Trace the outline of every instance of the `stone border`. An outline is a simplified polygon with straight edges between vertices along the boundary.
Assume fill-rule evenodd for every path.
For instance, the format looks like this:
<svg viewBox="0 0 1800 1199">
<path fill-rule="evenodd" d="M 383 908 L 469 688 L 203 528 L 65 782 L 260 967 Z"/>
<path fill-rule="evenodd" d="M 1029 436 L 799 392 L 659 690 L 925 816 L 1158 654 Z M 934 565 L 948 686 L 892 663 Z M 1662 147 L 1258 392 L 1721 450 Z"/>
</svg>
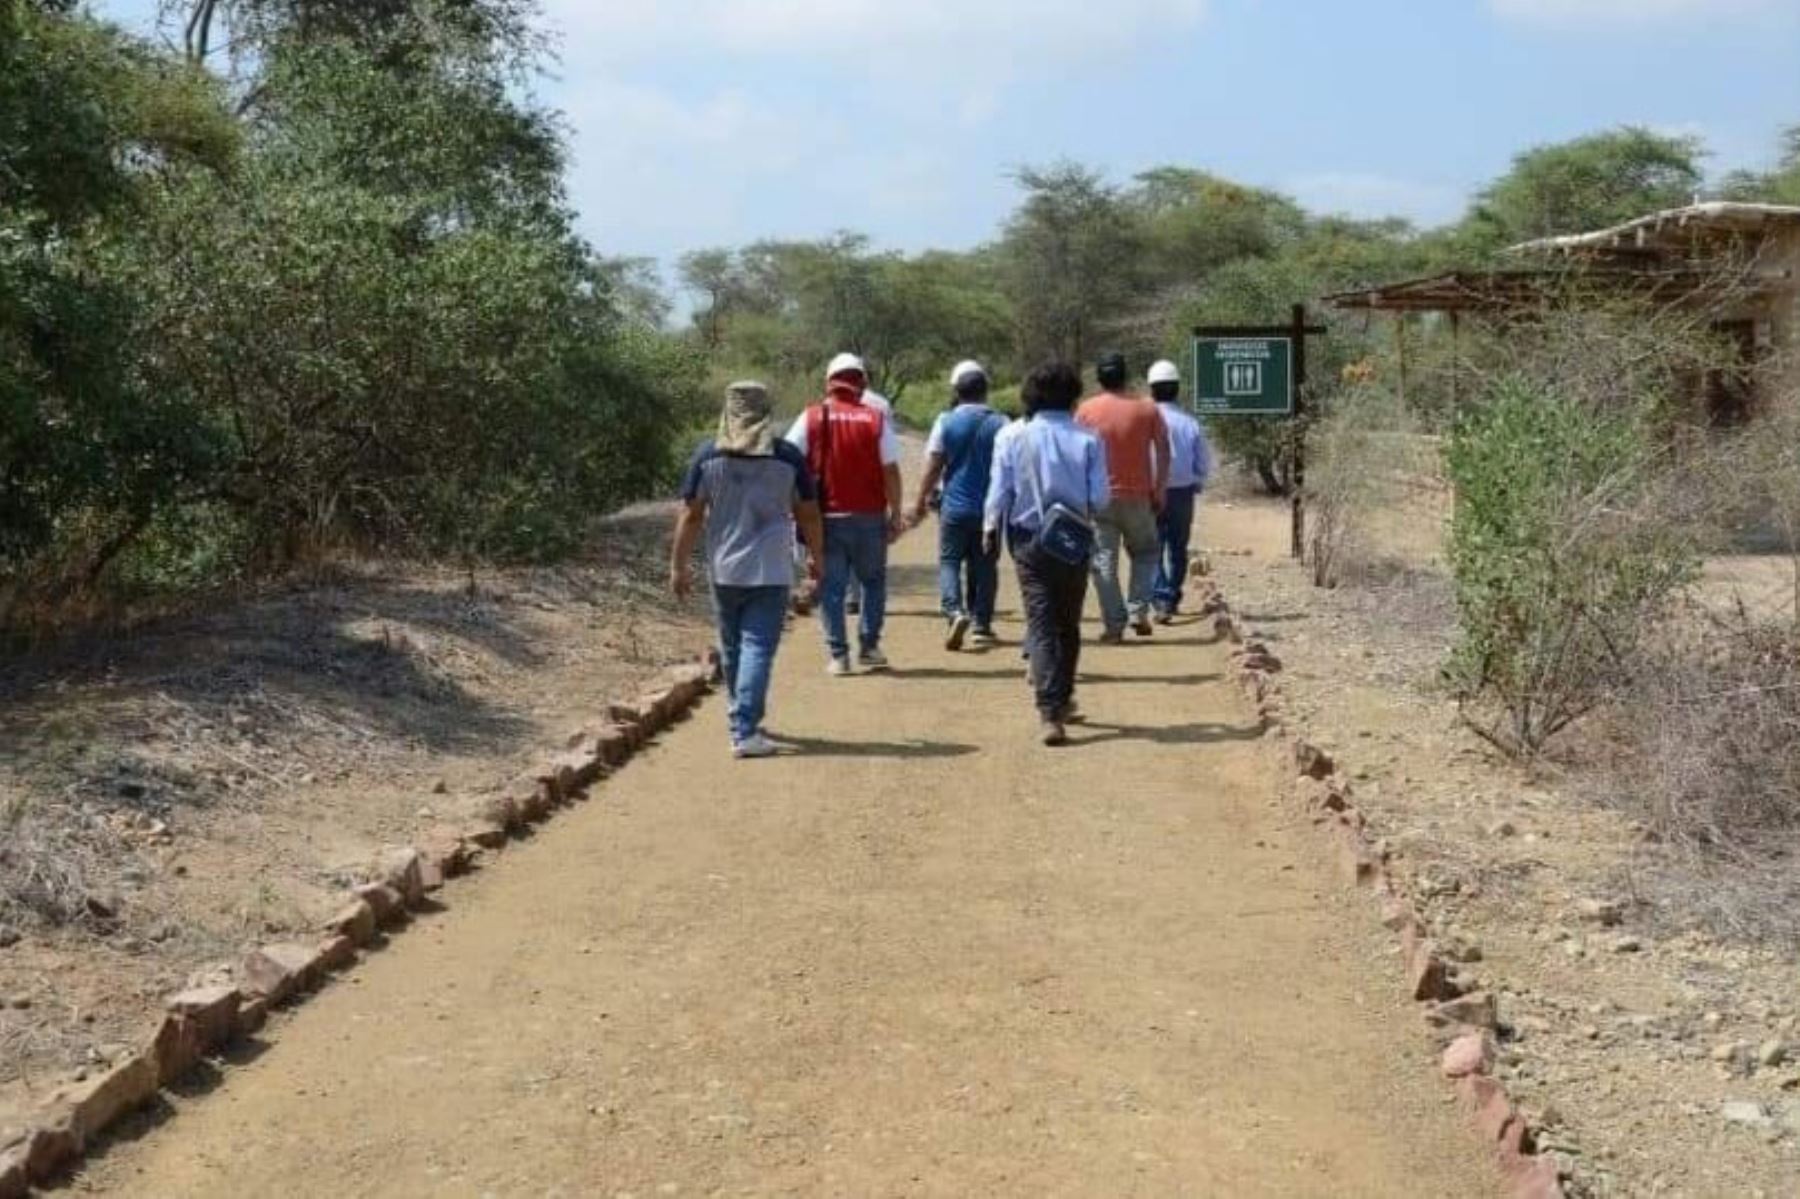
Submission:
<svg viewBox="0 0 1800 1199">
<path fill-rule="evenodd" d="M 1389 866 L 1389 850 L 1370 830 L 1353 797 L 1353 787 L 1331 755 L 1310 741 L 1287 717 L 1279 677 L 1284 666 L 1267 644 L 1248 635 L 1212 574 L 1204 554 L 1194 556 L 1202 618 L 1210 617 L 1219 639 L 1230 643 L 1233 672 L 1269 732 L 1289 746 L 1298 778 L 1298 793 L 1313 822 L 1329 840 L 1346 883 L 1368 890 L 1378 903 L 1382 925 L 1399 938 L 1407 994 L 1422 1008 L 1426 1023 L 1446 1044 L 1440 1064 L 1441 1074 L 1454 1085 L 1465 1112 L 1495 1154 L 1513 1195 L 1521 1199 L 1562 1199 L 1565 1193 L 1556 1160 L 1537 1152 L 1535 1130 L 1493 1073 L 1498 1015 L 1493 995 L 1468 987 L 1433 938 L 1428 925 Z"/>
<path fill-rule="evenodd" d="M 32 1185 L 54 1181 L 75 1166 L 102 1133 L 196 1069 L 204 1058 L 262 1030 L 271 1008 L 300 1004 L 331 976 L 351 968 L 384 931 L 398 931 L 450 879 L 468 871 L 481 854 L 496 852 L 559 808 L 586 799 L 589 788 L 628 761 L 657 734 L 684 717 L 710 689 L 718 667 L 711 652 L 703 662 L 669 669 L 657 686 L 628 703 L 607 704 L 599 724 L 573 732 L 563 749 L 536 771 L 477 801 L 464 822 L 432 828 L 416 845 L 383 849 L 362 883 L 345 896 L 345 906 L 311 939 L 264 944 L 248 953 L 230 977 L 167 997 L 165 1015 L 140 1048 L 101 1073 L 79 1077 L 55 1089 L 28 1119 L 25 1128 L 0 1147 L 0 1199 L 24 1199 Z"/>
</svg>

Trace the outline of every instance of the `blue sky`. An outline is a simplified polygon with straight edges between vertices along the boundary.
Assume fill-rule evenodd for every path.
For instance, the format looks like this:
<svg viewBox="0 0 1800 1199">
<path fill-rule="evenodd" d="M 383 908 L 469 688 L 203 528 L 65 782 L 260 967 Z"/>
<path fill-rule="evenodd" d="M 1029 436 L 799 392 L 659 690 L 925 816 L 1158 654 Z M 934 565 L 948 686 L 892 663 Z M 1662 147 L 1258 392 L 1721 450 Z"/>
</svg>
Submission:
<svg viewBox="0 0 1800 1199">
<path fill-rule="evenodd" d="M 1698 135 L 1713 148 L 1712 171 L 1765 163 L 1781 127 L 1800 122 L 1800 0 L 544 0 L 549 21 L 562 37 L 561 61 L 538 90 L 570 123 L 573 198 L 587 234 L 604 252 L 670 258 L 692 247 L 856 229 L 896 248 L 969 247 L 992 236 L 1014 201 L 1009 169 L 1065 157 L 1096 165 L 1120 180 L 1157 163 L 1187 164 L 1289 192 L 1314 209 L 1445 222 L 1521 148 L 1627 122 Z M 155 0 L 94 0 L 100 12 L 143 27 Z"/>
</svg>

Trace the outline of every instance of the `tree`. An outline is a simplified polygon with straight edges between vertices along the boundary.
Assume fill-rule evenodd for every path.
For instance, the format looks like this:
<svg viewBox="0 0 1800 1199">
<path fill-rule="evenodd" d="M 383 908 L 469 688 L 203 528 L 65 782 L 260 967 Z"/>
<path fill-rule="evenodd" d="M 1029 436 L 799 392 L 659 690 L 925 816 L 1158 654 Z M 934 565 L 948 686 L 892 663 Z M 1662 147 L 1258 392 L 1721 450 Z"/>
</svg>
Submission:
<svg viewBox="0 0 1800 1199">
<path fill-rule="evenodd" d="M 1000 247 L 1003 278 L 1015 315 L 1018 358 L 1022 363 L 1050 356 L 1083 363 L 1110 321 L 1124 315 L 1136 293 L 1137 264 L 1144 241 L 1142 225 L 1118 191 L 1094 171 L 1070 162 L 1047 167 L 1022 169 L 1015 175 L 1026 196 L 1007 224 Z"/>
<path fill-rule="evenodd" d="M 1727 176 L 1722 187 L 1723 194 L 1730 199 L 1781 204 L 1800 205 L 1800 124 L 1785 128 L 1781 136 L 1779 157 L 1769 172 L 1739 171 Z"/>
<path fill-rule="evenodd" d="M 1556 144 L 1537 147 L 1516 156 L 1510 172 L 1484 189 L 1467 221 L 1474 243 L 1490 249 L 1525 240 L 1593 230 L 1689 202 L 1702 185 L 1702 174 L 1697 162 L 1705 151 L 1695 138 L 1662 135 L 1640 127 L 1628 126 Z"/>
</svg>

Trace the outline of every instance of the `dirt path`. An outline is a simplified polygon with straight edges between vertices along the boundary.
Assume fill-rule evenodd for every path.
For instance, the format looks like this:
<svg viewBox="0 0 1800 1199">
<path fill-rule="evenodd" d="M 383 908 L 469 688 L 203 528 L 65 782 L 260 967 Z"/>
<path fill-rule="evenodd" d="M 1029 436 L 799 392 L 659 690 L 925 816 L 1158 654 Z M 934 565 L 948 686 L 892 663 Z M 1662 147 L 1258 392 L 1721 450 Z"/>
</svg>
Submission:
<svg viewBox="0 0 1800 1199">
<path fill-rule="evenodd" d="M 726 753 L 718 700 L 598 795 L 453 892 L 453 904 L 281 1024 L 267 1053 L 227 1074 L 215 1091 L 94 1160 L 74 1187 L 141 1195 L 634 1195 L 744 1193 L 914 1194 L 1481 1195 L 1496 1189 L 1478 1148 L 1431 1077 L 1428 1046 L 1398 1004 L 1382 943 L 1272 797 L 1273 768 L 1222 673 L 1224 657 L 1191 627 L 1088 657 L 1083 702 L 1095 720 L 1065 752 L 1037 748 L 1014 650 L 950 657 L 938 649 L 927 535 L 902 545 L 890 676 L 826 680 L 815 629 L 798 628 L 782 661 L 771 728 L 807 752 L 771 763 L 733 764 Z"/>
</svg>

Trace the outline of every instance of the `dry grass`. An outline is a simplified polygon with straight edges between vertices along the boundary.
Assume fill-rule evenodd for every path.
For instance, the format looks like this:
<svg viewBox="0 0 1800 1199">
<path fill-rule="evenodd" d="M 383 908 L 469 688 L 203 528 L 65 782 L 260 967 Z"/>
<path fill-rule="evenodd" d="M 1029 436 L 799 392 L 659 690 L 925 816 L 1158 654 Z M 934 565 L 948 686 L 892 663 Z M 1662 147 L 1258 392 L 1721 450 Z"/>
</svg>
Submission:
<svg viewBox="0 0 1800 1199">
<path fill-rule="evenodd" d="M 81 806 L 13 798 L 0 804 L 0 923 L 18 928 L 39 924 L 62 925 L 100 922 L 107 918 L 106 884 L 126 850 L 119 836 L 106 820 Z"/>
<path fill-rule="evenodd" d="M 1642 861 L 1636 885 L 1656 907 L 1721 934 L 1800 946 L 1800 883 L 1792 857 L 1800 847 L 1800 648 L 1790 628 L 1702 610 L 1656 646 L 1612 704 L 1604 729 L 1608 752 L 1601 787 L 1609 801 L 1626 807 L 1647 828 L 1654 851 Z"/>
</svg>

